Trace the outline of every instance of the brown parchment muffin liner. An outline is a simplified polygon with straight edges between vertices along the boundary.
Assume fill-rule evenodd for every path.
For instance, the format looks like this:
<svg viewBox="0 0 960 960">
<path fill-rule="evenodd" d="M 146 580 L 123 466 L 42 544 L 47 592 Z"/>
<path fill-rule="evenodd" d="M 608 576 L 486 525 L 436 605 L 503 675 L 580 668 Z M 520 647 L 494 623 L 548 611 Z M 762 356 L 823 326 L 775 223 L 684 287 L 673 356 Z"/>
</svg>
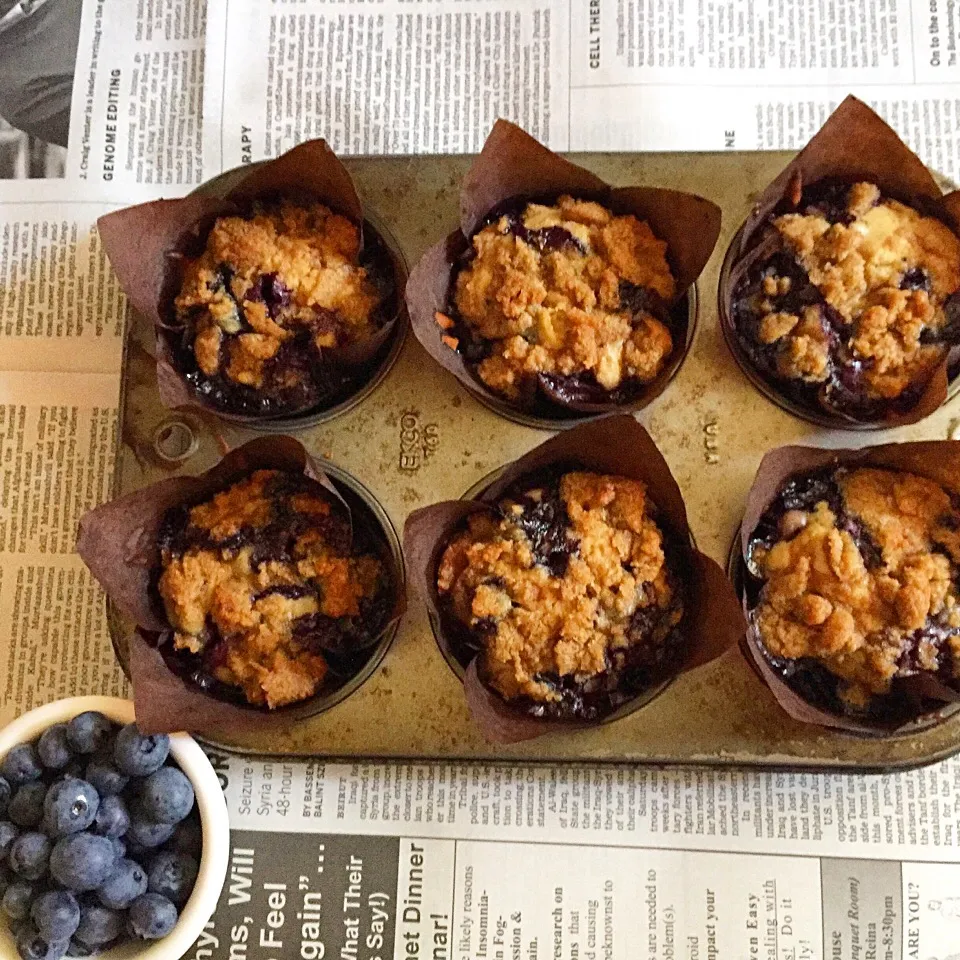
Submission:
<svg viewBox="0 0 960 960">
<path fill-rule="evenodd" d="M 775 449 L 764 456 L 748 496 L 740 533 L 740 571 L 746 573 L 750 540 L 762 517 L 785 483 L 794 476 L 824 469 L 871 467 L 911 473 L 935 481 L 952 494 L 960 495 L 960 441 L 918 441 L 870 446 L 858 450 L 846 449 L 829 450 L 802 446 L 788 446 Z M 796 692 L 770 663 L 762 639 L 752 621 L 750 602 L 745 589 L 741 589 L 741 602 L 748 627 L 740 647 L 749 664 L 770 689 L 780 706 L 795 720 L 864 736 L 879 737 L 906 733 L 919 724 L 936 723 L 948 705 L 960 703 L 960 692 L 927 675 L 896 680 L 903 694 L 943 704 L 941 708 L 919 712 L 915 718 L 898 726 L 837 714 L 810 703 Z"/>
<path fill-rule="evenodd" d="M 481 152 L 463 180 L 460 201 L 460 227 L 428 250 L 411 272 L 405 294 L 413 332 L 429 354 L 467 388 L 496 407 L 532 412 L 488 388 L 469 367 L 462 354 L 444 343 L 435 315 L 449 311 L 453 280 L 474 234 L 492 213 L 510 201 L 532 200 L 553 202 L 562 194 L 595 201 L 620 214 L 632 214 L 647 222 L 656 236 L 667 243 L 667 259 L 676 282 L 677 295 L 669 305 L 678 329 L 673 352 L 661 373 L 626 403 L 595 403 L 547 395 L 541 386 L 538 396 L 544 402 L 544 415 L 560 420 L 577 416 L 641 409 L 662 392 L 684 357 L 689 318 L 675 309 L 708 262 L 720 233 L 721 211 L 714 203 L 696 195 L 668 189 L 638 186 L 613 188 L 591 172 L 557 155 L 511 122 L 497 120 Z"/>
<path fill-rule="evenodd" d="M 286 435 L 256 438 L 231 451 L 214 467 L 200 475 L 168 478 L 91 510 L 80 519 L 77 552 L 120 612 L 134 621 L 137 627 L 129 642 L 129 667 L 139 726 L 145 733 L 187 731 L 207 734 L 271 726 L 280 730 L 294 720 L 317 713 L 316 702 L 331 694 L 323 689 L 309 699 L 274 710 L 230 703 L 205 693 L 168 667 L 161 648 L 168 644 L 172 629 L 153 586 L 161 563 L 158 536 L 165 513 L 174 506 L 202 501 L 262 468 L 301 474 L 315 481 L 338 500 L 349 515 L 350 508 L 340 491 L 298 441 Z M 402 615 L 406 604 L 402 572 L 393 561 L 388 546 L 383 542 L 378 553 L 392 583 L 392 605 L 383 625 L 364 648 L 372 650 Z M 377 522 L 371 517 L 370 528 Z"/>
<path fill-rule="evenodd" d="M 925 215 L 938 218 L 960 236 L 960 190 L 944 195 L 930 171 L 889 125 L 857 97 L 847 96 L 819 131 L 758 197 L 741 231 L 734 240 L 737 258 L 720 283 L 720 320 L 730 345 L 740 344 L 733 317 L 733 296 L 739 281 L 750 268 L 773 252 L 772 238 L 767 232 L 768 218 L 781 203 L 797 203 L 804 190 L 823 180 L 847 182 L 869 181 L 877 185 L 883 194 L 907 203 Z M 947 397 L 948 370 L 960 357 L 960 348 L 954 347 L 946 352 L 946 356 L 909 410 L 890 410 L 878 421 L 861 421 L 822 401 L 820 410 L 812 409 L 810 413 L 831 419 L 838 428 L 877 424 L 886 428 L 918 422 L 940 407 Z M 773 392 L 782 395 L 778 383 L 757 371 Z M 806 406 L 783 395 L 792 407 Z M 743 354 L 743 363 L 751 364 L 750 358 Z"/>
<path fill-rule="evenodd" d="M 737 596 L 721 567 L 693 546 L 682 494 L 664 458 L 645 429 L 630 415 L 615 415 L 588 422 L 553 437 L 509 465 L 475 499 L 443 502 L 414 511 L 405 524 L 403 542 L 411 582 L 426 606 L 446 659 L 456 658 L 453 637 L 437 591 L 437 569 L 443 551 L 461 523 L 472 513 L 487 511 L 520 479 L 554 464 L 642 480 L 657 511 L 657 523 L 678 550 L 682 569 L 687 572 L 686 605 L 680 627 L 687 644 L 679 674 L 715 659 L 741 640 L 745 628 Z M 487 740 L 500 743 L 518 742 L 552 732 L 575 730 L 605 722 L 609 717 L 595 721 L 539 719 L 523 713 L 485 685 L 478 674 L 476 657 L 465 670 L 464 689 L 470 714 Z"/>
<path fill-rule="evenodd" d="M 219 198 L 198 193 L 179 199 L 152 201 L 107 214 L 98 220 L 98 228 L 105 252 L 131 305 L 155 325 L 158 390 L 162 401 L 168 408 L 197 407 L 234 422 L 254 424 L 267 420 L 283 420 L 324 409 L 325 405 L 258 415 L 223 410 L 199 394 L 175 367 L 172 340 L 181 330 L 173 314 L 173 302 L 182 286 L 184 258 L 200 256 L 217 217 L 247 214 L 254 200 L 283 198 L 302 203 L 320 202 L 360 227 L 362 250 L 364 230 L 371 231 L 353 181 L 346 168 L 323 139 L 304 142 L 277 158 L 255 167 Z M 384 240 L 383 247 L 390 258 L 393 272 L 395 309 L 373 336 L 357 344 L 323 350 L 324 358 L 337 368 L 355 371 L 358 379 L 353 392 L 362 388 L 363 369 L 372 365 L 396 328 L 405 310 L 403 295 L 407 270 L 398 252 Z"/>
</svg>

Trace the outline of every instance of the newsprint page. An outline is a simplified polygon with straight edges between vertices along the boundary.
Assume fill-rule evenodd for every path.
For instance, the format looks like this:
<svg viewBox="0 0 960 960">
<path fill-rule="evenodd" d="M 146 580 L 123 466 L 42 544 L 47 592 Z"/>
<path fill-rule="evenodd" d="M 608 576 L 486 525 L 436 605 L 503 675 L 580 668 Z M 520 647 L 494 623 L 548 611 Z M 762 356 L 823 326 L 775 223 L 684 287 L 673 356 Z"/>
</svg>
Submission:
<svg viewBox="0 0 960 960">
<path fill-rule="evenodd" d="M 100 248 L 95 220 L 110 209 L 162 196 L 179 196 L 223 169 L 277 154 L 303 139 L 323 135 L 343 154 L 477 151 L 497 116 L 512 118 L 557 150 L 744 150 L 800 147 L 848 91 L 867 99 L 941 173 L 960 179 L 960 0 L 44 0 L 66 12 L 55 23 L 76 35 L 76 60 L 56 66 L 75 79 L 57 90 L 63 121 L 40 128 L 24 109 L 0 125 L 0 611 L 8 630 L 0 648 L 0 724 L 42 702 L 77 693 L 129 693 L 111 650 L 101 595 L 73 551 L 77 518 L 110 494 L 126 304 Z M 218 909 L 188 957 L 212 960 L 960 960 L 960 759 L 899 775 L 871 776 L 589 766 L 533 767 L 330 763 L 252 758 L 210 751 L 229 803 L 233 832 L 229 875 Z M 37 63 L 52 55 L 43 47 L 17 55 Z"/>
</svg>

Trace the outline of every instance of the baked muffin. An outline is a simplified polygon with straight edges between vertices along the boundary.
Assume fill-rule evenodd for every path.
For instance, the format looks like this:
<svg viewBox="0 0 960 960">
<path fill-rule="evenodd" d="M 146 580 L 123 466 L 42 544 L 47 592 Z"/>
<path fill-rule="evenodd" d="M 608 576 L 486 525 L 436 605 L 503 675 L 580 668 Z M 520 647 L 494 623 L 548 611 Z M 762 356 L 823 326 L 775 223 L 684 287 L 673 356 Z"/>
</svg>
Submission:
<svg viewBox="0 0 960 960">
<path fill-rule="evenodd" d="M 173 633 L 169 659 L 179 673 L 217 696 L 272 709 L 297 702 L 340 685 L 365 663 L 367 649 L 384 627 L 390 601 L 389 576 L 361 522 L 354 520 L 353 531 L 345 506 L 315 482 L 301 474 L 261 469 L 200 503 L 167 510 L 159 531 L 160 564 L 155 585 Z"/>
<path fill-rule="evenodd" d="M 460 351 L 480 382 L 509 403 L 528 409 L 547 402 L 625 403 L 663 371 L 683 335 L 670 313 L 678 289 L 667 258 L 667 243 L 655 236 L 647 223 L 632 214 L 618 215 L 598 203 L 564 195 L 552 203 L 516 203 L 493 215 L 474 235 L 455 276 L 448 312 L 436 314 L 448 347 Z"/>
<path fill-rule="evenodd" d="M 749 539 L 747 596 L 751 626 L 774 670 L 811 705 L 834 714 L 893 724 L 915 718 L 921 698 L 910 686 L 926 676 L 954 689 L 960 689 L 960 610 L 957 585 L 960 572 L 960 503 L 935 481 L 907 472 L 869 467 L 833 467 L 796 475 L 783 484 Z"/>
<path fill-rule="evenodd" d="M 943 222 L 882 193 L 874 183 L 825 181 L 810 186 L 792 204 L 788 198 L 775 209 L 744 260 L 745 267 L 733 291 L 731 312 L 737 338 L 750 361 L 778 392 L 801 406 L 868 423 L 912 409 L 952 345 L 960 341 L 960 239 Z"/>
<path fill-rule="evenodd" d="M 174 365 L 198 394 L 220 411 L 244 415 L 280 416 L 332 405 L 358 387 L 364 371 L 337 361 L 347 350 L 363 351 L 365 344 L 375 345 L 376 336 L 396 311 L 392 264 L 388 252 L 374 230 L 365 230 L 362 249 L 359 226 L 320 203 L 302 205 L 285 200 L 272 203 L 255 202 L 249 214 L 217 217 L 200 256 L 185 262 L 182 282 L 173 305 Z"/>
<path fill-rule="evenodd" d="M 675 673 L 684 652 L 679 626 L 684 610 L 684 589 L 677 553 L 660 525 L 643 481 L 556 467 L 517 482 L 489 512 L 472 514 L 446 545 L 437 567 L 436 582 L 443 618 L 455 624 L 456 654 L 463 664 L 477 657 L 480 678 L 512 706 L 537 718 L 596 720 Z"/>
</svg>

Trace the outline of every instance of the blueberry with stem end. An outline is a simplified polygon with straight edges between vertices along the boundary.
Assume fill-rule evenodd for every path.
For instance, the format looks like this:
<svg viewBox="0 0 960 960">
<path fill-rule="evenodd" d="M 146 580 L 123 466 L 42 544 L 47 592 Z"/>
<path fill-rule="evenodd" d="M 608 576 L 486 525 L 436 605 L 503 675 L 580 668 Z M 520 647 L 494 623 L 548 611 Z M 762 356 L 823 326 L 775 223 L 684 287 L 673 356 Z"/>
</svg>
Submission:
<svg viewBox="0 0 960 960">
<path fill-rule="evenodd" d="M 93 824 L 91 828 L 95 834 L 108 837 L 112 839 L 121 837 L 129 830 L 130 818 L 126 803 L 121 796 L 108 796 L 102 799 Z"/>
<path fill-rule="evenodd" d="M 47 870 L 51 854 L 51 840 L 41 832 L 24 832 L 14 841 L 10 848 L 8 859 L 11 869 L 23 880 L 39 880 Z"/>
<path fill-rule="evenodd" d="M 155 848 L 166 842 L 172 835 L 175 828 L 175 824 L 157 823 L 145 818 L 135 811 L 131 819 L 126 836 L 129 850 L 139 850 Z"/>
<path fill-rule="evenodd" d="M 60 770 L 68 764 L 73 755 L 67 740 L 67 724 L 59 723 L 50 727 L 41 735 L 37 744 L 37 753 L 43 765 L 47 768 L 53 770 Z"/>
<path fill-rule="evenodd" d="M 150 940 L 159 939 L 170 933 L 176 925 L 178 917 L 176 906 L 167 898 L 155 893 L 146 893 L 133 902 L 130 908 L 128 918 L 129 929 L 136 938 Z"/>
<path fill-rule="evenodd" d="M 44 771 L 34 745 L 27 743 L 14 746 L 8 753 L 0 766 L 0 772 L 12 788 L 20 787 L 25 783 L 39 779 Z"/>
<path fill-rule="evenodd" d="M 44 802 L 47 792 L 47 785 L 41 781 L 30 781 L 19 788 L 11 799 L 8 809 L 8 814 L 10 821 L 23 828 L 32 828 L 38 826 L 43 818 L 44 808 Z"/>
<path fill-rule="evenodd" d="M 41 936 L 49 942 L 67 940 L 75 933 L 80 921 L 80 908 L 76 897 L 68 891 L 58 890 L 51 890 L 39 895 L 32 904 L 30 915 Z"/>
<path fill-rule="evenodd" d="M 187 817 L 194 805 L 194 790 L 188 778 L 176 767 L 164 766 L 146 778 L 141 784 L 139 790 L 140 810 L 145 818 L 158 823 L 178 823 Z"/>
<path fill-rule="evenodd" d="M 18 953 L 21 960 L 59 960 L 65 955 L 69 941 L 48 941 L 42 937 L 32 923 L 27 923 L 18 931 L 16 939 Z"/>
<path fill-rule="evenodd" d="M 81 754 L 94 754 L 105 746 L 114 729 L 111 721 L 101 713 L 97 711 L 87 711 L 76 716 L 67 723 L 67 741 L 73 752 Z"/>
<path fill-rule="evenodd" d="M 94 821 L 99 809 L 100 801 L 99 795 L 92 785 L 82 779 L 67 779 L 54 784 L 47 793 L 44 807 L 45 825 L 55 838 L 77 833 L 89 828 Z"/>
<path fill-rule="evenodd" d="M 79 925 L 73 939 L 91 948 L 100 947 L 114 940 L 123 932 L 123 915 L 97 903 L 90 904 L 81 904 L 81 916 Z"/>
<path fill-rule="evenodd" d="M 148 888 L 150 892 L 160 894 L 171 900 L 178 908 L 182 908 L 189 898 L 197 877 L 199 865 L 194 857 L 171 850 L 162 850 L 156 856 L 150 866 L 148 876 Z"/>
<path fill-rule="evenodd" d="M 14 881 L 8 885 L 3 897 L 2 904 L 3 911 L 10 920 L 15 921 L 23 920 L 29 915 L 31 904 L 35 895 L 34 885 L 21 881 Z"/>
<path fill-rule="evenodd" d="M 19 835 L 20 831 L 15 824 L 10 821 L 0 821 L 0 859 L 6 860 L 9 854 L 10 847 Z"/>
<path fill-rule="evenodd" d="M 113 761 L 111 756 L 93 757 L 87 765 L 84 777 L 98 792 L 101 798 L 118 795 L 125 789 L 130 779 L 118 770 Z"/>
<path fill-rule="evenodd" d="M 170 742 L 168 735 L 163 734 L 144 736 L 134 724 L 129 724 L 121 729 L 117 736 L 114 748 L 114 759 L 119 770 L 129 776 L 147 776 L 160 768 L 165 762 L 169 753 Z"/>
<path fill-rule="evenodd" d="M 119 861 L 113 873 L 107 881 L 97 889 L 97 895 L 102 905 L 111 909 L 122 910 L 126 909 L 140 896 L 148 891 L 148 875 L 142 866 L 134 860 L 124 858 Z"/>
</svg>

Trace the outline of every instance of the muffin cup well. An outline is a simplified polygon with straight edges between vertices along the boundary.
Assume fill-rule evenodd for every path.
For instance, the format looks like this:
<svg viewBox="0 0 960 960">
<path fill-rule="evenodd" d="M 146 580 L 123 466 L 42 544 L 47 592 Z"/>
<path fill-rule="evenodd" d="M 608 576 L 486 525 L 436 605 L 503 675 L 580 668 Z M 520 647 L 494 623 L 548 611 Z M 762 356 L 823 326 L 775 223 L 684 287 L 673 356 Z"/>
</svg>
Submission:
<svg viewBox="0 0 960 960">
<path fill-rule="evenodd" d="M 744 630 L 741 611 L 732 587 L 720 567 L 694 547 L 682 495 L 666 463 L 647 431 L 631 416 L 615 415 L 586 423 L 551 438 L 506 467 L 474 499 L 443 502 L 412 512 L 404 528 L 404 549 L 413 585 L 426 606 L 441 650 L 452 666 L 457 660 L 463 669 L 464 691 L 472 718 L 488 741 L 508 744 L 548 733 L 584 729 L 632 711 L 633 700 L 609 717 L 594 721 L 539 720 L 515 708 L 480 680 L 476 658 L 466 663 L 458 654 L 457 627 L 445 613 L 436 582 L 439 561 L 452 535 L 470 514 L 487 511 L 520 479 L 544 468 L 561 465 L 642 480 L 658 510 L 658 525 L 676 546 L 687 577 L 687 605 L 680 628 L 686 639 L 686 653 L 674 676 L 713 660 L 739 641 Z M 652 699 L 641 692 L 635 699 L 637 708 Z"/>
<path fill-rule="evenodd" d="M 275 159 L 223 174 L 183 199 L 152 201 L 108 214 L 98 219 L 98 229 L 108 258 L 131 305 L 153 323 L 156 333 L 157 380 L 161 400 L 168 408 L 199 407 L 225 420 L 271 431 L 301 429 L 329 419 L 350 408 L 379 382 L 397 357 L 406 325 L 406 312 L 403 296 L 407 275 L 406 263 L 394 238 L 383 225 L 366 218 L 353 181 L 343 165 L 324 140 L 311 140 Z M 182 281 L 184 258 L 200 255 L 216 218 L 247 213 L 254 200 L 279 198 L 322 203 L 360 227 L 362 244 L 373 242 L 389 258 L 393 276 L 393 291 L 388 301 L 386 322 L 368 340 L 345 347 L 323 350 L 324 359 L 350 379 L 343 395 L 336 395 L 330 403 L 275 414 L 257 415 L 225 410 L 199 394 L 176 366 L 174 340 L 179 330 L 171 311 Z"/>
<path fill-rule="evenodd" d="M 883 429 L 918 422 L 941 406 L 948 396 L 949 382 L 960 361 L 960 347 L 951 347 L 912 406 L 905 410 L 892 409 L 876 420 L 863 420 L 821 401 L 817 408 L 788 396 L 778 382 L 757 369 L 747 354 L 734 323 L 733 306 L 734 292 L 745 273 L 759 260 L 771 253 L 763 244 L 769 237 L 768 217 L 785 201 L 796 202 L 804 190 L 822 181 L 854 182 L 867 181 L 877 184 L 883 194 L 910 205 L 926 216 L 935 217 L 960 236 L 960 190 L 944 195 L 930 171 L 889 126 L 863 102 L 849 95 L 809 142 L 761 194 L 727 250 L 721 272 L 718 291 L 718 311 L 725 340 L 739 366 L 758 389 L 779 406 L 804 420 L 828 427 L 855 430 Z"/>
<path fill-rule="evenodd" d="M 847 449 L 833 450 L 799 446 L 782 447 L 765 454 L 748 496 L 732 570 L 747 623 L 741 650 L 750 666 L 767 685 L 780 705 L 793 719 L 861 736 L 878 737 L 909 734 L 941 722 L 960 709 L 960 690 L 954 690 L 929 675 L 902 679 L 897 683 L 905 696 L 915 698 L 919 704 L 915 718 L 903 724 L 893 725 L 838 714 L 811 703 L 800 695 L 771 664 L 761 637 L 752 621 L 750 602 L 745 586 L 750 540 L 762 517 L 786 481 L 794 475 L 843 466 L 852 468 L 869 467 L 912 473 L 934 481 L 953 494 L 960 494 L 960 443 L 953 441 L 920 441 L 880 445 L 854 450 Z"/>
<path fill-rule="evenodd" d="M 230 730 L 271 727 L 281 730 L 287 724 L 322 712 L 344 699 L 372 674 L 388 650 L 405 607 L 405 575 L 398 541 L 388 517 L 362 485 L 343 471 L 321 467 L 295 439 L 278 435 L 251 440 L 227 454 L 216 466 L 199 476 L 166 479 L 89 511 L 80 521 L 77 550 L 116 608 L 137 625 L 130 638 L 127 667 L 134 689 L 138 722 L 147 733 L 180 730 L 210 734 Z M 362 512 L 365 528 L 377 538 L 380 558 L 387 568 L 392 587 L 389 612 L 364 649 L 370 653 L 355 674 L 333 689 L 322 690 L 305 700 L 272 710 L 225 701 L 203 691 L 173 670 L 163 653 L 172 630 L 154 589 L 160 563 L 158 532 L 168 509 L 207 498 L 259 469 L 272 469 L 301 474 L 317 482 L 342 503 L 354 523 Z"/>
<path fill-rule="evenodd" d="M 513 124 L 499 119 L 462 184 L 460 227 L 427 251 L 411 272 L 405 295 L 414 334 L 430 355 L 473 394 L 497 412 L 528 425 L 554 429 L 590 417 L 618 411 L 640 410 L 662 391 L 681 364 L 689 345 L 696 316 L 694 285 L 714 249 L 720 228 L 720 209 L 710 201 L 689 193 L 652 187 L 613 188 L 593 174 L 554 153 Z M 647 222 L 656 236 L 667 243 L 667 257 L 678 289 L 670 308 L 676 343 L 666 366 L 654 380 L 640 388 L 627 403 L 600 403 L 551 397 L 540 387 L 535 409 L 513 403 L 485 385 L 459 352 L 446 344 L 435 314 L 449 312 L 453 278 L 477 231 L 491 214 L 511 202 L 526 200 L 554 202 L 562 194 L 597 201 L 618 214 L 631 214 Z"/>
</svg>

